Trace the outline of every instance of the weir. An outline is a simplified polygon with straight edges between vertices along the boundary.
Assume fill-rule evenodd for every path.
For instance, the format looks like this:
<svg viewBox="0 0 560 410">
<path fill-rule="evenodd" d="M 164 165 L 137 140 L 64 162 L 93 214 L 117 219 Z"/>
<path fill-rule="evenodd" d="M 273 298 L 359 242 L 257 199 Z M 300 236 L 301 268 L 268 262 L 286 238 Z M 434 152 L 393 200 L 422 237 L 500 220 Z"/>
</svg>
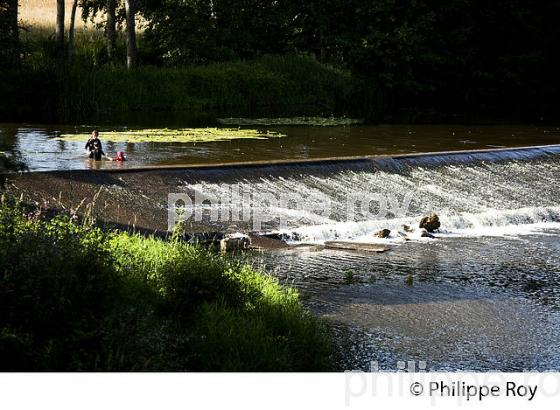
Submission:
<svg viewBox="0 0 560 410">
<path fill-rule="evenodd" d="M 115 169 L 100 169 L 96 171 L 114 174 L 159 171 L 179 171 L 192 180 L 219 181 L 226 181 L 243 178 L 255 178 L 271 175 L 330 174 L 342 171 L 371 171 L 380 170 L 396 172 L 403 172 L 409 167 L 432 167 L 444 165 L 452 165 L 467 164 L 479 162 L 501 162 L 511 160 L 522 161 L 550 157 L 560 154 L 560 144 L 539 146 L 469 150 L 367 156 L 335 157 L 318 159 L 238 162 L 231 162 L 219 164 L 207 164 L 139 167 Z M 75 172 L 89 172 L 89 170 L 78 171 Z M 68 172 L 66 171 L 50 171 L 54 172 Z"/>
<path fill-rule="evenodd" d="M 167 194 L 184 193 L 194 198 L 197 192 L 220 200 L 203 206 L 207 212 L 216 211 L 229 216 L 231 220 L 203 221 L 193 229 L 205 231 L 225 230 L 234 225 L 241 231 L 254 230 L 254 214 L 232 217 L 238 208 L 245 206 L 257 207 L 263 223 L 256 230 L 281 230 L 295 242 L 321 243 L 328 240 L 403 241 L 398 232 L 404 224 L 416 228 L 421 217 L 433 212 L 439 213 L 442 223 L 440 235 L 516 235 L 554 226 L 560 221 L 560 194 L 556 188 L 560 175 L 560 145 L 470 151 L 324 159 L 320 160 L 269 162 L 93 171 L 89 170 L 35 172 L 12 178 L 20 193 L 33 194 L 33 199 L 62 197 L 68 207 L 97 196 L 97 204 L 103 204 L 103 217 L 111 221 L 162 231 L 167 229 Z M 393 232 L 388 239 L 376 239 L 372 234 L 377 230 L 386 228 Z M 231 195 L 234 188 L 249 193 L 249 204 L 243 196 Z"/>
<path fill-rule="evenodd" d="M 427 154 L 292 164 L 259 165 L 254 168 L 234 167 L 182 170 L 180 176 L 183 190 L 193 197 L 199 192 L 214 200 L 211 205 L 203 205 L 207 210 L 225 212 L 249 205 L 241 197 L 241 190 L 248 194 L 252 205 L 260 207 L 258 216 L 270 230 L 279 229 L 295 242 L 321 243 L 331 240 L 355 240 L 372 242 L 403 241 L 403 225 L 417 227 L 420 218 L 435 211 L 443 221 L 439 236 L 518 235 L 544 228 L 556 227 L 560 221 L 560 193 L 555 189 L 560 176 L 559 156 L 560 145 L 532 148 Z M 381 229 L 389 229 L 393 232 L 388 239 L 375 238 L 372 234 Z M 405 236 L 409 239 L 419 239 L 419 233 Z"/>
</svg>

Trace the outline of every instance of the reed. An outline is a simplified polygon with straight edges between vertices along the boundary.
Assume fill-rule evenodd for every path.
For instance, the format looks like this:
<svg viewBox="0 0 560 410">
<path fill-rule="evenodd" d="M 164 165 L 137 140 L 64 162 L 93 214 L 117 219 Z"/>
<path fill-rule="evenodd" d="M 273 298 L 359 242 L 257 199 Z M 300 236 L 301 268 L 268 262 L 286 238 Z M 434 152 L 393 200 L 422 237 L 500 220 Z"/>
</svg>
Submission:
<svg viewBox="0 0 560 410">
<path fill-rule="evenodd" d="M 210 112 L 222 116 L 281 116 L 350 114 L 359 111 L 362 91 L 358 83 L 348 72 L 324 65 L 311 58 L 303 56 L 274 56 L 256 60 L 172 68 L 143 67 L 130 72 L 118 67 L 69 71 L 62 74 L 58 113 L 64 119 L 84 121 L 94 117 L 105 119 L 130 112 L 173 113 L 198 112 Z"/>
<path fill-rule="evenodd" d="M 46 59 L 37 54 L 37 64 L 30 64 L 16 70 L 3 71 L 0 76 L 0 91 L 4 97 L 0 103 L 0 113 L 5 120 L 48 121 L 91 123 L 101 121 L 135 123 L 135 117 L 157 119 L 156 124 L 169 125 L 177 116 L 183 119 L 200 114 L 215 120 L 221 117 L 254 117 L 340 116 L 359 117 L 363 115 L 364 103 L 371 90 L 347 72 L 323 64 L 310 57 L 296 55 L 267 57 L 254 60 L 212 64 L 203 66 L 169 67 L 141 67 L 131 72 L 120 66 L 107 66 L 88 68 L 81 66 L 71 67 L 45 63 Z M 103 52 L 92 48 L 88 58 L 92 59 Z"/>
<path fill-rule="evenodd" d="M 90 122 L 103 121 L 134 122 L 139 118 L 157 118 L 164 123 L 167 118 L 201 117 L 278 117 L 314 116 L 327 117 L 334 115 L 360 116 L 370 99 L 371 87 L 366 87 L 347 70 L 321 63 L 314 58 L 302 55 L 263 56 L 252 60 L 172 67 L 157 66 L 158 62 L 148 44 L 143 44 L 143 34 L 139 35 L 141 68 L 128 72 L 123 65 L 126 59 L 125 40 L 123 34 L 119 32 L 113 60 L 108 61 L 104 34 L 91 23 L 77 25 L 72 64 L 61 63 L 60 52 L 54 41 L 54 25 L 57 4 L 53 1 L 27 0 L 22 3 L 21 14 L 25 29 L 21 34 L 22 58 L 20 68 L 0 72 L 0 92 L 4 97 L 0 103 L 0 116 L 6 121 Z"/>
</svg>

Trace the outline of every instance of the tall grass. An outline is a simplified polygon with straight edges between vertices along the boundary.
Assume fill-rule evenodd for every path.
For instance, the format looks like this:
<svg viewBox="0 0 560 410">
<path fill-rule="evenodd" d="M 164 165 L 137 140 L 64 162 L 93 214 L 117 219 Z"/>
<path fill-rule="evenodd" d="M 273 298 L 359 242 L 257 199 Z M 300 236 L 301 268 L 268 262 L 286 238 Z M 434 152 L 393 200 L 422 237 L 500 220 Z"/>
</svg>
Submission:
<svg viewBox="0 0 560 410">
<path fill-rule="evenodd" d="M 267 115 L 327 115 L 340 113 L 347 114 L 357 107 L 358 84 L 348 72 L 324 65 L 311 58 L 300 56 L 271 56 L 251 61 L 223 63 L 175 68 L 162 68 L 144 67 L 130 72 L 118 67 L 89 70 L 72 70 L 64 73 L 65 79 L 61 83 L 59 111 L 62 117 L 84 119 L 93 116 L 108 118 L 116 114 L 141 111 L 145 112 L 176 113 L 198 111 L 211 111 L 221 115 L 244 116 Z"/>
<path fill-rule="evenodd" d="M 157 66 L 159 60 L 139 32 L 141 68 L 131 71 L 125 70 L 126 52 L 124 35 L 119 33 L 113 60 L 108 60 L 104 32 L 89 26 L 79 25 L 76 32 L 74 57 L 71 65 L 64 59 L 54 40 L 55 3 L 27 0 L 32 10 L 47 6 L 49 11 L 34 17 L 26 14 L 30 9 L 24 3 L 23 14 L 27 21 L 36 21 L 21 32 L 21 65 L 16 69 L 0 71 L 0 119 L 4 121 L 87 122 L 136 122 L 138 117 L 156 119 L 161 123 L 199 117 L 215 118 L 219 117 L 328 116 L 332 115 L 365 116 L 371 108 L 369 103 L 375 90 L 355 77 L 347 70 L 324 64 L 311 57 L 302 55 L 264 56 L 253 60 L 173 67 Z"/>
<path fill-rule="evenodd" d="M 276 279 L 218 255 L 186 244 L 177 239 L 167 241 L 116 232 L 106 232 L 66 217 L 44 218 L 38 211 L 26 209 L 13 200 L 3 198 L 0 208 L 0 370 L 139 370 L 269 371 L 330 370 L 330 343 L 321 324 L 304 309 L 295 290 L 281 286 Z"/>
<path fill-rule="evenodd" d="M 126 59 L 125 41 L 121 32 L 118 37 L 116 53 L 112 61 L 108 61 L 104 33 L 88 26 L 78 26 L 76 33 L 74 59 L 69 65 L 54 42 L 54 26 L 40 23 L 29 27 L 21 36 L 22 63 L 17 69 L 0 71 L 0 118 L 5 121 L 33 121 L 66 122 L 126 121 L 129 115 L 133 120 L 148 113 L 152 117 L 176 119 L 201 116 L 212 117 L 302 116 L 333 115 L 363 116 L 365 104 L 374 91 L 354 77 L 349 71 L 321 63 L 314 58 L 302 55 L 264 56 L 253 60 L 173 67 L 156 66 L 158 60 L 148 44 L 143 44 L 143 36 L 139 34 L 141 68 L 128 72 L 123 65 Z"/>
<path fill-rule="evenodd" d="M 80 29 L 77 33 L 75 58 L 72 65 L 61 64 L 58 51 L 52 37 L 45 31 L 29 35 L 23 42 L 24 63 L 17 69 L 0 71 L 0 92 L 3 96 L 0 106 L 0 117 L 5 121 L 92 122 L 134 119 L 145 114 L 164 122 L 166 118 L 175 119 L 202 115 L 214 118 L 218 117 L 325 116 L 336 115 L 363 116 L 366 101 L 372 93 L 371 87 L 366 87 L 348 71 L 318 62 L 315 58 L 300 55 L 266 56 L 254 60 L 174 67 L 160 67 L 145 65 L 129 72 L 118 61 L 125 61 L 124 39 L 119 37 L 115 62 L 107 61 L 105 40 L 100 32 Z"/>
</svg>

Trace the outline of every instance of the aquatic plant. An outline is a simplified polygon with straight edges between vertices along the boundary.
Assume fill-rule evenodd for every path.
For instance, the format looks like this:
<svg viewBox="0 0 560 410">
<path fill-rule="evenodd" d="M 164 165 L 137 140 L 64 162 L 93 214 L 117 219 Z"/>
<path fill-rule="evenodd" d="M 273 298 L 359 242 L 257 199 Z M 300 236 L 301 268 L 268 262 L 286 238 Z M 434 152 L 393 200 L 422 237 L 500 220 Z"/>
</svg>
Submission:
<svg viewBox="0 0 560 410">
<path fill-rule="evenodd" d="M 353 270 L 348 270 L 344 272 L 344 282 L 347 284 L 351 284 L 355 282 L 355 274 Z"/>
<path fill-rule="evenodd" d="M 144 129 L 113 131 L 102 131 L 100 137 L 105 141 L 139 143 L 146 142 L 155 143 L 159 142 L 170 143 L 185 143 L 208 142 L 225 141 L 243 139 L 264 139 L 285 137 L 285 135 L 280 133 L 268 131 L 263 131 L 255 129 L 209 128 L 193 128 L 171 129 L 164 128 L 162 129 Z M 54 139 L 68 141 L 87 141 L 90 135 L 89 133 L 79 133 L 77 134 L 62 134 Z"/>
<path fill-rule="evenodd" d="M 414 278 L 412 274 L 409 274 L 405 279 L 405 283 L 409 286 L 413 286 L 414 280 Z"/>
<path fill-rule="evenodd" d="M 227 125 L 250 126 L 278 126 L 282 125 L 297 126 L 345 126 L 362 124 L 365 121 L 358 119 L 354 119 L 343 117 L 294 117 L 290 118 L 220 118 L 217 121 L 221 124 Z"/>
</svg>

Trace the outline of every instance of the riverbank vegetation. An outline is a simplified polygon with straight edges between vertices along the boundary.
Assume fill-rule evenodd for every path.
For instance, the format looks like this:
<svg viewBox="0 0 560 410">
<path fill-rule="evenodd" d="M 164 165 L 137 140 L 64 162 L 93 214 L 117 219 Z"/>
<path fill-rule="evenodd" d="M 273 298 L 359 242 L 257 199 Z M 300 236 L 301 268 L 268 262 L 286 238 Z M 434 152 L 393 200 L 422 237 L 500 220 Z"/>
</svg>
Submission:
<svg viewBox="0 0 560 410">
<path fill-rule="evenodd" d="M 360 112 L 360 105 L 367 97 L 368 91 L 347 71 L 323 64 L 310 57 L 292 55 L 288 56 L 267 56 L 249 61 L 214 63 L 201 66 L 160 67 L 146 66 L 130 71 L 118 66 L 104 66 L 97 68 L 59 67 L 5 70 L 0 78 L 0 88 L 4 97 L 0 102 L 0 112 L 8 118 L 19 120 L 51 121 L 55 119 L 70 122 L 114 121 L 123 118 L 141 116 L 159 121 L 166 118 L 206 116 L 213 118 L 227 116 L 278 116 L 348 114 L 354 110 Z"/>
<path fill-rule="evenodd" d="M 436 0 L 408 1 L 364 0 L 292 1 L 251 0 L 247 2 L 225 1 L 130 0 L 122 1 L 76 0 L 79 12 L 73 19 L 94 21 L 71 32 L 69 21 L 72 9 L 66 11 L 66 20 L 55 19 L 48 28 L 18 23 L 17 0 L 2 0 L 0 34 L 2 62 L 0 114 L 3 120 L 110 121 L 124 113 L 156 112 L 159 116 L 207 112 L 216 117 L 275 117 L 344 115 L 371 120 L 443 121 L 478 115 L 522 119 L 558 118 L 560 82 L 555 70 L 560 58 L 556 51 L 560 33 L 555 17 L 560 11 L 558 2 L 535 3 L 522 0 L 488 2 L 459 0 L 448 2 Z"/>
<path fill-rule="evenodd" d="M 167 241 L 119 232 L 105 232 L 86 219 L 79 221 L 71 214 L 56 217 L 43 210 L 26 207 L 10 198 L 3 197 L 0 206 L 0 370 L 164 371 L 318 371 L 331 369 L 330 341 L 322 325 L 303 308 L 296 290 L 280 285 L 275 278 L 230 259 L 187 244 L 176 238 Z"/>
</svg>

